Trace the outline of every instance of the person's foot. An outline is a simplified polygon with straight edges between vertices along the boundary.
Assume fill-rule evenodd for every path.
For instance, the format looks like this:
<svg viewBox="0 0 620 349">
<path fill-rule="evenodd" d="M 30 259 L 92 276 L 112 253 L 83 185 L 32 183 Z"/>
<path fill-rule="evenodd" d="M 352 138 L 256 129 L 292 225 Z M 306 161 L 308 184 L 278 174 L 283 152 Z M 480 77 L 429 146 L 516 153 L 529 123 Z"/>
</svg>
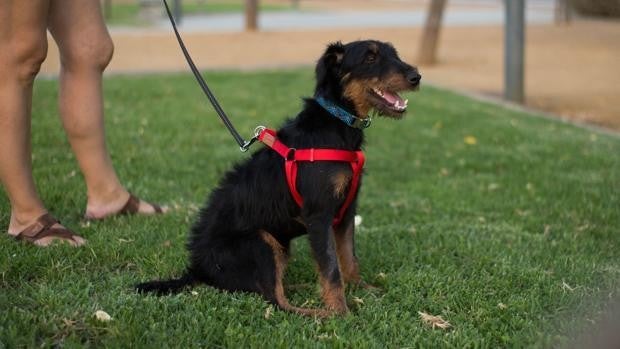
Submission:
<svg viewBox="0 0 620 349">
<path fill-rule="evenodd" d="M 11 217 L 8 234 L 20 240 L 32 243 L 38 246 L 45 247 L 55 243 L 67 243 L 76 247 L 86 244 L 86 240 L 72 231 L 65 227 L 57 220 L 47 212 L 38 216 L 27 218 L 21 216 L 19 220 L 14 214 Z"/>
<path fill-rule="evenodd" d="M 89 220 L 98 220 L 117 215 L 129 214 L 153 215 L 168 212 L 168 207 L 163 207 L 143 201 L 127 191 L 124 191 L 114 195 L 105 197 L 93 197 L 89 196 L 86 211 L 84 217 Z"/>
</svg>

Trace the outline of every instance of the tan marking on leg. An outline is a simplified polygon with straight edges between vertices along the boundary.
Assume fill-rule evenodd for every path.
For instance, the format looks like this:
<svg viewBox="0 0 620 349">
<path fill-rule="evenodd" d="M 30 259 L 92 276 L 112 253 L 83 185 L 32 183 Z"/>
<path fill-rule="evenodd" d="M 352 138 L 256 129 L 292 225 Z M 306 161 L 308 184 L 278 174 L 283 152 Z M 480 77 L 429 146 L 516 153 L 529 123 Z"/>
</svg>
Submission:
<svg viewBox="0 0 620 349">
<path fill-rule="evenodd" d="M 353 238 L 354 232 L 354 224 L 352 221 L 347 227 L 336 230 L 335 237 L 336 249 L 340 267 L 341 273 L 345 282 L 348 283 L 359 283 L 361 279 L 359 272 L 359 266 L 358 261 L 354 253 L 354 242 Z"/>
<path fill-rule="evenodd" d="M 338 284 L 334 284 L 319 274 L 321 276 L 319 278 L 321 286 L 321 292 L 322 298 L 328 310 L 333 312 L 336 314 L 344 314 L 348 312 L 348 309 L 344 293 L 344 287 L 342 283 Z"/>
<path fill-rule="evenodd" d="M 285 295 L 283 284 L 283 279 L 288 260 L 288 256 L 286 255 L 284 247 L 269 233 L 263 230 L 259 232 L 261 237 L 271 248 L 274 254 L 275 271 L 276 281 L 274 291 L 277 305 L 284 310 L 300 314 L 301 315 L 319 317 L 327 317 L 333 314 L 331 312 L 321 309 L 300 308 L 291 305 Z"/>
</svg>

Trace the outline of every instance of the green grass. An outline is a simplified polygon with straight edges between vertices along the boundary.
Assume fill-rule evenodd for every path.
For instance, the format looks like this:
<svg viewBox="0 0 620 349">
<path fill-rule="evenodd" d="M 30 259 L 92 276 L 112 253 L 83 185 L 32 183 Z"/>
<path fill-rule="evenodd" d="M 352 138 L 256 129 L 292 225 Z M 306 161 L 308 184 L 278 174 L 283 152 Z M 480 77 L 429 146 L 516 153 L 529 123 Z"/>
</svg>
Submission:
<svg viewBox="0 0 620 349">
<path fill-rule="evenodd" d="M 210 14 L 217 14 L 243 12 L 245 8 L 245 3 L 241 0 L 217 1 L 206 0 L 206 1 L 182 1 L 183 15 Z M 146 24 L 140 18 L 139 14 L 140 10 L 140 6 L 136 1 L 129 3 L 116 3 L 112 1 L 111 13 L 106 14 L 106 23 L 113 25 L 142 25 Z M 269 4 L 259 3 L 259 11 L 280 11 L 293 9 L 292 5 L 276 4 Z M 168 1 L 169 5 L 172 6 L 172 2 Z"/>
<path fill-rule="evenodd" d="M 119 176 L 129 189 L 146 198 L 178 207 L 174 212 L 158 218 L 123 217 L 85 226 L 80 219 L 85 203 L 85 188 L 56 114 L 57 81 L 37 81 L 34 100 L 33 139 L 35 178 L 48 209 L 90 240 L 87 247 L 77 249 L 61 246 L 45 249 L 18 244 L 7 237 L 0 239 L 0 347 L 66 346 L 145 347 L 338 347 L 342 348 L 455 347 L 546 347 L 567 342 L 575 329 L 599 318 L 607 300 L 618 296 L 620 273 L 620 139 L 495 106 L 429 87 L 410 95 L 410 113 L 403 121 L 377 119 L 367 133 L 367 169 L 358 209 L 364 220 L 356 238 L 363 278 L 383 288 L 376 293 L 358 289 L 346 290 L 352 314 L 320 321 L 275 310 L 268 318 L 264 316 L 269 306 L 257 295 L 223 293 L 207 287 L 164 298 L 135 295 L 131 286 L 139 281 L 176 275 L 184 268 L 186 235 L 197 209 L 226 169 L 244 158 L 189 74 L 107 78 L 105 84 L 108 142 Z M 277 72 L 209 72 L 208 80 L 237 127 L 247 136 L 258 123 L 274 127 L 299 110 L 301 97 L 312 92 L 312 74 L 309 69 Z M 302 285 L 287 291 L 294 305 L 320 306 L 314 267 L 305 237 L 297 240 L 285 283 Z M 419 321 L 418 310 L 443 317 L 454 326 L 451 330 L 432 329 Z M 9 206 L 5 196 L 0 196 L 0 227 L 8 226 Z M 95 321 L 93 313 L 101 308 L 114 318 L 106 323 Z"/>
</svg>

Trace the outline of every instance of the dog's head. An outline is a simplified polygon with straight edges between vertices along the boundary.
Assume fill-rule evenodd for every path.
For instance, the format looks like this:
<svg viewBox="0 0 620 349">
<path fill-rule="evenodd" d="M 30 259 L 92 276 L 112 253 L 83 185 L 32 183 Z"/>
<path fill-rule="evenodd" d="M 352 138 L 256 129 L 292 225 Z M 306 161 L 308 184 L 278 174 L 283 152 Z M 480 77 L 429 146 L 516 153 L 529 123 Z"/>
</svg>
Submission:
<svg viewBox="0 0 620 349">
<path fill-rule="evenodd" d="M 416 68 L 404 62 L 400 59 L 396 50 L 391 44 L 372 40 L 366 40 L 343 44 L 339 42 L 330 44 L 316 65 L 316 75 L 317 83 L 314 95 L 322 95 L 346 106 L 353 109 L 358 116 L 365 117 L 372 110 L 376 110 L 379 114 L 396 118 L 402 117 L 407 108 L 407 100 L 403 100 L 398 93 L 407 90 L 413 90 L 419 87 L 421 76 Z"/>
</svg>

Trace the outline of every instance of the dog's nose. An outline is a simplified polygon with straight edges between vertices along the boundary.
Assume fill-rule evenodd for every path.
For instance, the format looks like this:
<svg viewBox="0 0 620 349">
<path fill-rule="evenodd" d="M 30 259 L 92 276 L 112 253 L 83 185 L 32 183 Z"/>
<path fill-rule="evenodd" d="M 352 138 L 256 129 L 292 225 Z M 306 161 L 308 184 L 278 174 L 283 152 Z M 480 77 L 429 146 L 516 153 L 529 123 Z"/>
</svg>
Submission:
<svg viewBox="0 0 620 349">
<path fill-rule="evenodd" d="M 415 72 L 411 72 L 407 75 L 407 79 L 411 84 L 415 85 L 419 84 L 420 80 L 421 80 L 421 76 L 419 73 Z"/>
</svg>

